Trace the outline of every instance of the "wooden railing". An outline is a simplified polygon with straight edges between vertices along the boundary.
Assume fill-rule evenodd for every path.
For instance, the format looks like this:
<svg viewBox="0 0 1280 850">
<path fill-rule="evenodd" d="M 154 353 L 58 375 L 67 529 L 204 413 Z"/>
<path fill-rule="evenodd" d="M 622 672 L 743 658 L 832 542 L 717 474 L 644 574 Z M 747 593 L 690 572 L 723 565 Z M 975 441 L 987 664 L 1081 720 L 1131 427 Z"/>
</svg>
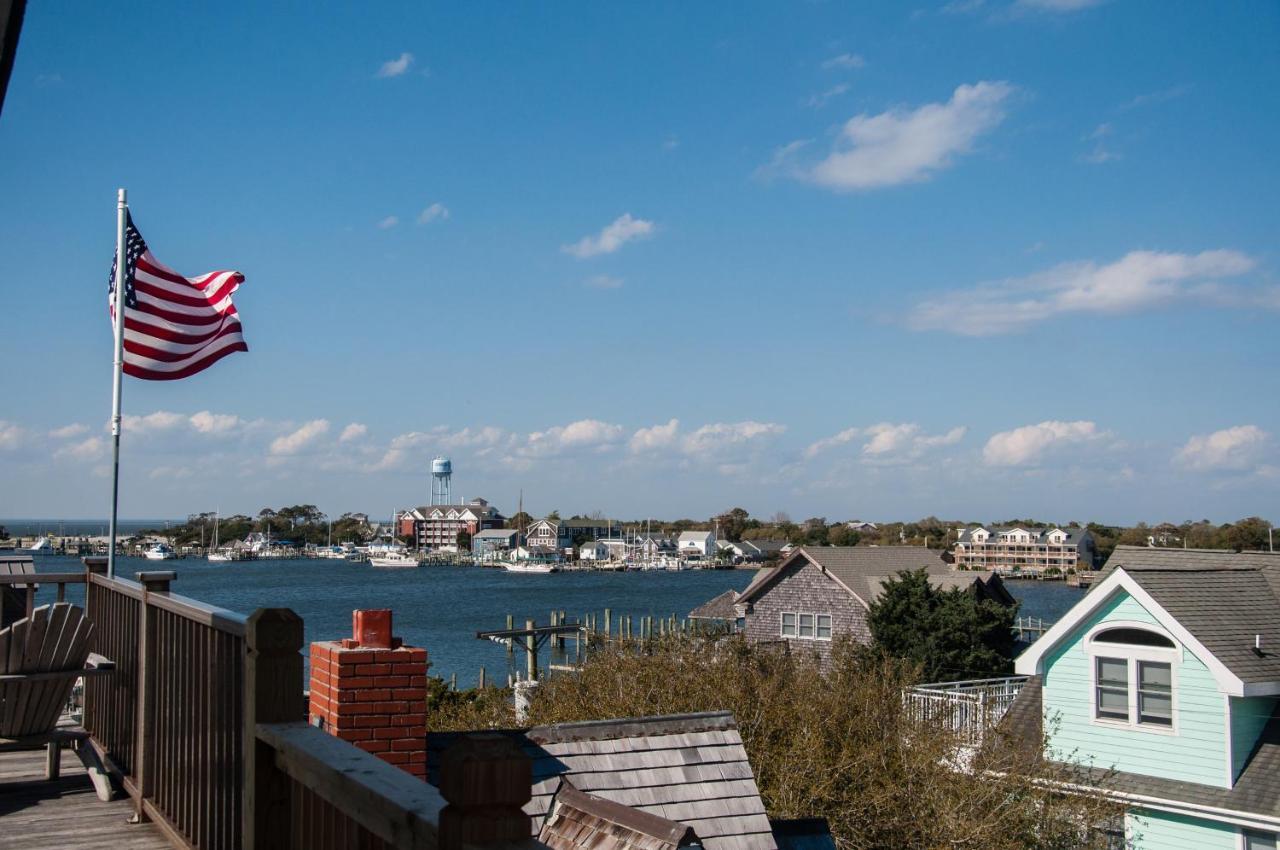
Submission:
<svg viewBox="0 0 1280 850">
<path fill-rule="evenodd" d="M 106 577 L 104 558 L 85 558 L 86 573 L 0 575 L 0 585 L 55 584 L 85 584 L 86 612 L 96 626 L 93 650 L 116 662 L 116 674 L 87 680 L 83 721 L 93 746 L 133 799 L 136 819 L 154 822 L 176 847 L 216 850 L 274 850 L 278 848 L 435 850 L 496 845 L 543 848 L 530 838 L 531 822 L 521 809 L 531 793 L 531 762 L 508 738 L 492 735 L 467 736 L 442 756 L 439 790 L 378 758 L 306 724 L 303 696 L 302 619 L 288 609 L 261 609 L 248 618 L 171 593 L 172 572 L 138 572 L 138 582 Z"/>
</svg>

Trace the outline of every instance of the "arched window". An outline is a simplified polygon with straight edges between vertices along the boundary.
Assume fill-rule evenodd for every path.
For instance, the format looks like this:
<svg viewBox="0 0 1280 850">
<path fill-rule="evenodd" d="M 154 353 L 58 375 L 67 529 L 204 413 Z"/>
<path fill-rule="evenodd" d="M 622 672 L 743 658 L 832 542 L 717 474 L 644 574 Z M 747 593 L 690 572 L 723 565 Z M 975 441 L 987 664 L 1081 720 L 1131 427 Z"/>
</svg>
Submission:
<svg viewBox="0 0 1280 850">
<path fill-rule="evenodd" d="M 1117 627 L 1096 633 L 1093 637 L 1094 641 L 1103 643 L 1165 648 L 1170 649 L 1174 648 L 1173 642 L 1166 637 L 1158 633 L 1144 629 L 1129 627 Z"/>
</svg>

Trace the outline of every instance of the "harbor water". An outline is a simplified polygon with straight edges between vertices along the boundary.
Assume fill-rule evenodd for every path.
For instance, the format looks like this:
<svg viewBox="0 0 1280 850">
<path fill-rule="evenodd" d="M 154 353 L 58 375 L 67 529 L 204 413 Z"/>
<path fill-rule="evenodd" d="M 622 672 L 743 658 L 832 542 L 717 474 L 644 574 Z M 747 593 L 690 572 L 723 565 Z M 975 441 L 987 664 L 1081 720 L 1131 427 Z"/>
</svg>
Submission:
<svg viewBox="0 0 1280 850">
<path fill-rule="evenodd" d="M 394 632 L 408 644 L 428 649 L 432 675 L 448 678 L 456 673 L 459 688 L 473 686 L 482 665 L 491 681 L 505 681 L 508 669 L 523 669 L 524 657 L 518 650 L 511 664 L 504 646 L 475 638 L 477 631 L 504 629 L 508 613 L 521 628 L 527 618 L 547 625 L 551 611 L 564 610 L 571 623 L 586 614 L 596 614 L 603 629 L 603 611 L 610 608 L 616 625 L 620 617 L 632 616 L 633 630 L 638 632 L 640 617 L 683 619 L 692 608 L 728 589 L 744 590 L 754 574 L 754 570 L 704 570 L 629 572 L 569 571 L 552 574 L 518 574 L 490 568 L 444 567 L 386 570 L 355 562 L 319 559 L 285 559 L 216 563 L 197 558 L 157 561 L 121 556 L 116 564 L 119 577 L 132 579 L 137 571 L 172 570 L 178 574 L 171 591 L 246 615 L 260 607 L 289 607 L 305 619 L 305 641 L 340 639 L 351 635 L 351 611 L 360 608 L 391 608 L 394 613 Z M 1020 615 L 1057 620 L 1084 592 L 1060 582 L 1008 581 L 1008 588 L 1021 603 Z M 78 557 L 44 555 L 36 560 L 37 572 L 82 571 Z M 53 602 L 55 589 L 47 584 L 41 588 L 37 604 Z M 68 587 L 68 601 L 80 602 L 84 595 L 81 586 Z"/>
</svg>

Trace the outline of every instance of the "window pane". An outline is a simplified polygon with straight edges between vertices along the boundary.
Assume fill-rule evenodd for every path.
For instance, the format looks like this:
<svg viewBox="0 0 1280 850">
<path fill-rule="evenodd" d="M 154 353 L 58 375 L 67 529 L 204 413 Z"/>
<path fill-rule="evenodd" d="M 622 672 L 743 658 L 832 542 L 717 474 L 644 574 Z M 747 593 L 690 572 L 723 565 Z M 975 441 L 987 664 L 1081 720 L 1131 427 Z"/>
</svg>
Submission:
<svg viewBox="0 0 1280 850">
<path fill-rule="evenodd" d="M 1097 663 L 1097 680 L 1099 685 L 1127 686 L 1128 665 L 1126 659 L 1098 658 Z"/>
<path fill-rule="evenodd" d="M 811 614 L 799 614 L 799 637 L 814 637 L 814 616 Z"/>
<path fill-rule="evenodd" d="M 781 632 L 783 636 L 795 636 L 796 632 L 796 615 L 793 613 L 782 613 L 782 627 Z"/>
<path fill-rule="evenodd" d="M 831 615 L 817 615 L 817 637 L 822 638 L 830 638 L 832 628 Z"/>
<path fill-rule="evenodd" d="M 1171 689 L 1171 665 L 1166 663 L 1139 662 L 1139 677 L 1141 688 L 1145 690 L 1161 690 L 1168 693 Z"/>
<path fill-rule="evenodd" d="M 1273 833 L 1264 833 L 1247 830 L 1244 833 L 1244 844 L 1245 850 L 1277 850 L 1277 835 Z"/>
<path fill-rule="evenodd" d="M 1172 699 L 1169 695 L 1161 694 L 1155 694 L 1139 691 L 1139 723 L 1154 723 L 1160 725 L 1172 725 Z"/>
</svg>

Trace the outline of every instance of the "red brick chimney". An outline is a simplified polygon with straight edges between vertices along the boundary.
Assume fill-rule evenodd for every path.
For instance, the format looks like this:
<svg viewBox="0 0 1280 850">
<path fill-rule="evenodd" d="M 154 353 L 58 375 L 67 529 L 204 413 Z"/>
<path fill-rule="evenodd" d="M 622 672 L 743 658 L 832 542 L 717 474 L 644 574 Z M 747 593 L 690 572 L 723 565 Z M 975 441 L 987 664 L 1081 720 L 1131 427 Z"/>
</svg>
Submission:
<svg viewBox="0 0 1280 850">
<path fill-rule="evenodd" d="M 312 643 L 310 650 L 310 693 L 309 722 L 425 780 L 427 650 L 402 646 L 399 638 L 392 638 L 392 612 L 386 609 L 353 611 L 353 638 Z"/>
</svg>

